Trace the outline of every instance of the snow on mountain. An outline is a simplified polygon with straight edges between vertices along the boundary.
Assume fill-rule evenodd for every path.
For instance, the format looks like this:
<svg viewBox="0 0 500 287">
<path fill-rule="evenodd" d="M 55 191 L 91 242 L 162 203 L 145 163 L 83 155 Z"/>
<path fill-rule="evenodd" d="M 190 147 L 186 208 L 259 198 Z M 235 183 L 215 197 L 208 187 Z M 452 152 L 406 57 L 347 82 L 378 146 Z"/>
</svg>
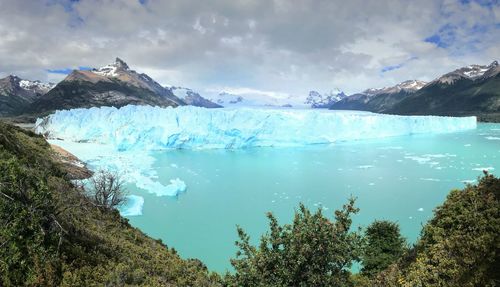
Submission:
<svg viewBox="0 0 500 287">
<path fill-rule="evenodd" d="M 463 67 L 451 72 L 444 75 L 431 82 L 431 83 L 452 84 L 456 81 L 462 79 L 468 79 L 475 80 L 483 77 L 484 76 L 488 77 L 493 76 L 499 73 L 500 71 L 499 65 L 497 61 L 493 61 L 490 65 L 478 65 L 476 64 Z"/>
<path fill-rule="evenodd" d="M 200 149 L 221 148 L 230 149 L 269 146 L 278 147 L 301 146 L 312 144 L 326 144 L 343 141 L 369 139 L 423 133 L 446 133 L 476 128 L 476 118 L 472 117 L 402 116 L 376 114 L 364 112 L 341 112 L 329 110 L 301 109 L 296 110 L 260 108 L 210 109 L 188 106 L 173 108 L 162 108 L 147 106 L 133 106 L 129 105 L 121 108 L 107 107 L 84 109 L 62 110 L 42 119 L 37 120 L 35 129 L 37 133 L 74 142 L 84 142 L 110 145 L 117 151 L 139 151 L 174 148 Z"/>
<path fill-rule="evenodd" d="M 215 103 L 225 107 L 262 107 L 301 108 L 306 107 L 303 99 L 288 94 L 282 93 L 262 91 L 243 88 L 245 89 L 226 89 L 221 92 L 208 96 L 208 99 Z"/>
<path fill-rule="evenodd" d="M 44 94 L 51 90 L 55 85 L 54 83 L 45 83 L 37 80 L 33 81 L 27 80 L 20 80 L 19 82 L 19 86 L 24 89 L 27 90 L 40 93 L 40 94 Z"/>
<path fill-rule="evenodd" d="M 388 87 L 379 88 L 375 88 L 367 89 L 361 93 L 370 96 L 372 96 L 382 94 L 390 94 L 397 93 L 403 91 L 410 92 L 414 92 L 420 89 L 426 85 L 427 83 L 423 81 L 415 80 L 409 80 L 402 82 L 394 86 Z"/>
<path fill-rule="evenodd" d="M 312 108 L 328 108 L 334 104 L 335 103 L 347 97 L 347 95 L 343 92 L 337 89 L 324 94 L 320 94 L 319 92 L 315 91 L 310 91 L 309 94 L 304 103 Z"/>
</svg>

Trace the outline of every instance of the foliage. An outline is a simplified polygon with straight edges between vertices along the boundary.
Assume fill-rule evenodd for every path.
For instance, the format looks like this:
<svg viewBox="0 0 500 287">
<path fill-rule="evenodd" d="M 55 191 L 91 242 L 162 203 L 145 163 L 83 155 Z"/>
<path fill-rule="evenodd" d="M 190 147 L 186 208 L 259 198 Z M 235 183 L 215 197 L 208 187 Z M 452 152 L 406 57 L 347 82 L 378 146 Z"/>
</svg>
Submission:
<svg viewBox="0 0 500 287">
<path fill-rule="evenodd" d="M 20 286 L 24 284 L 33 285 L 53 285 L 57 280 L 54 275 L 59 272 L 60 265 L 57 256 L 59 249 L 58 241 L 62 234 L 62 229 L 55 218 L 55 207 L 52 202 L 52 197 L 48 189 L 44 172 L 24 167 L 13 157 L 2 150 L 0 154 L 0 256 L 0 286 Z M 33 176 L 34 172 L 38 176 Z"/>
<path fill-rule="evenodd" d="M 48 144 L 40 137 L 0 122 L 0 226 L 0 286 L 184 286 L 220 286 L 220 277 L 216 274 L 210 274 L 205 266 L 198 260 L 182 260 L 174 250 L 168 248 L 159 241 L 149 238 L 136 228 L 131 227 L 126 219 L 121 217 L 116 210 L 99 208 L 95 206 L 83 192 L 66 179 L 65 174 L 53 160 Z"/>
<path fill-rule="evenodd" d="M 410 250 L 397 264 L 391 266 L 377 277 L 375 286 L 500 286 L 500 280 L 500 219 L 500 179 L 487 174 L 479 180 L 477 185 L 468 185 L 464 190 L 452 190 L 443 205 L 436 208 L 434 217 L 423 227 L 421 239 L 417 243 L 414 249 Z"/>
<path fill-rule="evenodd" d="M 108 171 L 104 170 L 100 170 L 89 179 L 90 183 L 90 196 L 93 201 L 97 206 L 105 208 L 110 209 L 118 207 L 123 204 L 126 200 L 126 192 L 124 186 L 124 182 L 116 172 Z"/>
<path fill-rule="evenodd" d="M 390 221 L 375 221 L 369 225 L 365 231 L 364 240 L 365 238 L 366 243 L 363 250 L 362 257 L 363 266 L 362 271 L 363 275 L 370 276 L 374 275 L 387 268 L 391 264 L 397 261 L 403 254 L 405 247 L 405 239 L 401 236 L 398 224 Z"/>
<path fill-rule="evenodd" d="M 251 245 L 249 236 L 238 226 L 238 233 L 240 240 L 235 243 L 239 248 L 236 259 L 232 259 L 231 262 L 236 271 L 234 275 L 227 275 L 227 284 L 231 286 L 348 286 L 350 282 L 350 273 L 348 269 L 354 260 L 358 259 L 360 237 L 358 233 L 350 231 L 351 223 L 351 215 L 357 213 L 358 209 L 354 207 L 354 199 L 350 199 L 343 209 L 335 212 L 335 220 L 331 221 L 323 215 L 320 208 L 316 213 L 312 213 L 302 204 L 297 212 L 292 224 L 279 225 L 276 219 L 272 214 L 268 214 L 270 229 L 269 233 L 263 235 L 258 248 Z"/>
</svg>

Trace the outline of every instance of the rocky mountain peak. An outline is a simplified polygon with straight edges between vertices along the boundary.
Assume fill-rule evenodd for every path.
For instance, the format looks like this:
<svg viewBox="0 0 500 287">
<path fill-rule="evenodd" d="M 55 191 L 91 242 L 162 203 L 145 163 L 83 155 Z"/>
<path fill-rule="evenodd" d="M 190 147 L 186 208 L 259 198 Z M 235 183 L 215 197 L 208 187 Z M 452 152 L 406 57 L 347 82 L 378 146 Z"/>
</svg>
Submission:
<svg viewBox="0 0 500 287">
<path fill-rule="evenodd" d="M 124 61 L 117 57 L 114 63 L 106 65 L 106 66 L 98 68 L 99 69 L 92 69 L 92 72 L 99 75 L 106 77 L 118 77 L 121 72 L 126 72 L 130 70 L 128 65 Z"/>
<path fill-rule="evenodd" d="M 125 69 L 123 70 L 128 70 L 129 68 L 129 66 L 121 59 L 117 57 L 115 60 L 115 61 L 114 65 L 118 68 Z"/>
</svg>

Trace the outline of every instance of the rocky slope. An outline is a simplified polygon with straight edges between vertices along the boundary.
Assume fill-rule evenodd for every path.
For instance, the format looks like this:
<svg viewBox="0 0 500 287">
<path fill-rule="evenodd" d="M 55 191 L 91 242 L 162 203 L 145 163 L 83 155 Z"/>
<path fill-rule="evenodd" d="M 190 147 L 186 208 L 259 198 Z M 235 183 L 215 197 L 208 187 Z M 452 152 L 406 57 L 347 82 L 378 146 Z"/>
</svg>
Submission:
<svg viewBox="0 0 500 287">
<path fill-rule="evenodd" d="M 54 87 L 54 84 L 47 83 L 43 83 L 39 81 L 35 81 L 25 80 L 13 75 L 10 75 L 0 80 L 0 116 L 12 116 L 20 113 L 33 102 L 38 98 L 47 93 L 50 89 Z"/>
</svg>

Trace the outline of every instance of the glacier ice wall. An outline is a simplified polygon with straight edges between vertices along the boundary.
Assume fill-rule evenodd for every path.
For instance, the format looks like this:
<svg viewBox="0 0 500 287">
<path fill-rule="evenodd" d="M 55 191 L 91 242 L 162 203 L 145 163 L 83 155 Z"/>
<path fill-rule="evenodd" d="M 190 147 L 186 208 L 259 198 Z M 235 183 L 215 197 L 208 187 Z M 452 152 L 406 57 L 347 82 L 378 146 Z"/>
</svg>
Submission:
<svg viewBox="0 0 500 287">
<path fill-rule="evenodd" d="M 470 117 L 406 116 L 386 115 L 363 112 L 319 110 L 261 109 L 244 108 L 238 109 L 210 109 L 188 106 L 173 108 L 165 108 L 129 105 L 121 108 L 107 107 L 58 111 L 43 119 L 38 119 L 35 128 L 37 133 L 45 134 L 50 138 L 58 138 L 71 141 L 110 144 L 119 151 L 176 148 L 196 149 L 201 148 L 238 148 L 272 146 L 300 146 L 312 144 L 326 144 L 340 141 L 357 140 L 427 133 L 447 133 L 476 128 L 476 117 Z"/>
</svg>

